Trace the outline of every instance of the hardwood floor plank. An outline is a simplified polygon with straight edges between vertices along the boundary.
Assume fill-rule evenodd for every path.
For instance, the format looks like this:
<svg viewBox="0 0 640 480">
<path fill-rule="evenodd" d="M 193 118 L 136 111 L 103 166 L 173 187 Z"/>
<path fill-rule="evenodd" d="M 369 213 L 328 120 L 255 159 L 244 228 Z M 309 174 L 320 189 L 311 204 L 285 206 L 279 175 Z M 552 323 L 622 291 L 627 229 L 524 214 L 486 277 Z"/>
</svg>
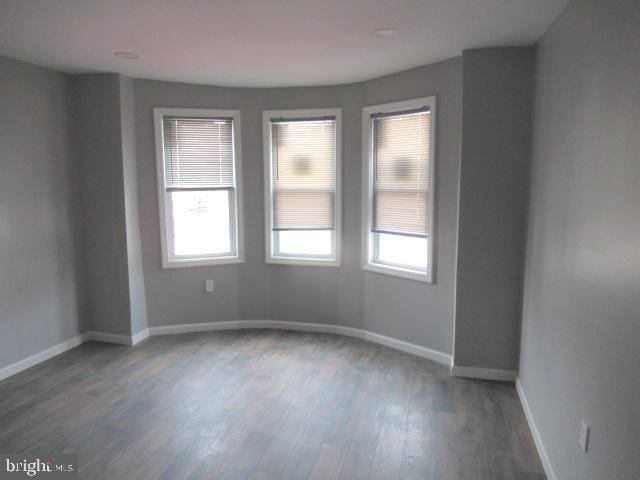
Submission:
<svg viewBox="0 0 640 480">
<path fill-rule="evenodd" d="M 398 478 L 402 458 L 402 454 L 405 438 L 406 415 L 393 415 L 392 418 L 387 418 L 383 421 L 378 439 L 378 443 L 373 461 L 370 478 L 373 480 L 387 480 Z"/>
<path fill-rule="evenodd" d="M 329 429 L 335 414 L 334 410 L 318 405 L 313 411 L 308 421 L 289 454 L 280 475 L 282 479 L 292 479 L 308 478 L 315 464 L 324 443 L 324 439 Z"/>
<path fill-rule="evenodd" d="M 250 477 L 261 457 L 273 439 L 274 435 L 269 433 L 259 432 L 254 432 L 247 438 L 233 459 L 224 470 L 220 478 L 223 480 L 242 480 Z"/>
<path fill-rule="evenodd" d="M 268 472 L 259 471 L 255 469 L 249 477 L 249 480 L 277 480 L 278 478 L 276 475 Z"/>
<path fill-rule="evenodd" d="M 311 416 L 313 409 L 309 407 L 299 406 L 292 406 L 284 413 L 284 417 L 271 443 L 262 456 L 257 466 L 260 471 L 268 472 L 276 474 L 280 474 L 288 458 L 292 453 L 296 444 Z"/>
<path fill-rule="evenodd" d="M 318 456 L 317 460 L 309 477 L 310 480 L 320 480 L 335 479 L 339 478 L 345 455 L 343 446 L 324 443 Z"/>
</svg>

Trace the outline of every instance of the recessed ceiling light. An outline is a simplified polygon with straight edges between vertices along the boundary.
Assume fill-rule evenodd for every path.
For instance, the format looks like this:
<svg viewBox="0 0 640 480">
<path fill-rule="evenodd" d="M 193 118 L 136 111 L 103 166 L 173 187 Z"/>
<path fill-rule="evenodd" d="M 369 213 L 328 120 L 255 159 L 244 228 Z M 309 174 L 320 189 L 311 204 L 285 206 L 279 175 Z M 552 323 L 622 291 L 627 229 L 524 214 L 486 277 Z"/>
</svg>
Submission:
<svg viewBox="0 0 640 480">
<path fill-rule="evenodd" d="M 115 56 L 119 58 L 131 60 L 138 59 L 139 55 L 135 53 L 131 52 L 123 51 L 118 51 L 114 53 Z"/>
<path fill-rule="evenodd" d="M 388 28 L 381 28 L 371 32 L 374 36 L 378 37 L 383 38 L 394 36 L 398 34 L 398 31 L 394 29 Z"/>
</svg>

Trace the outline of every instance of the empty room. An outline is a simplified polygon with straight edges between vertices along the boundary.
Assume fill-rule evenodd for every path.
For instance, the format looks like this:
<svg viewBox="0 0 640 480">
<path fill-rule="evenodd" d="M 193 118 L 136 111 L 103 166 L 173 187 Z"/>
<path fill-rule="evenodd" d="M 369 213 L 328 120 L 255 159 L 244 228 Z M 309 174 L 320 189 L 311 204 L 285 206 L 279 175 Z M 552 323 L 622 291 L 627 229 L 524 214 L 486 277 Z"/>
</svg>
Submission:
<svg viewBox="0 0 640 480">
<path fill-rule="evenodd" d="M 621 0 L 0 0 L 0 479 L 205 480 L 640 480 L 640 204 L 640 1 Z"/>
</svg>

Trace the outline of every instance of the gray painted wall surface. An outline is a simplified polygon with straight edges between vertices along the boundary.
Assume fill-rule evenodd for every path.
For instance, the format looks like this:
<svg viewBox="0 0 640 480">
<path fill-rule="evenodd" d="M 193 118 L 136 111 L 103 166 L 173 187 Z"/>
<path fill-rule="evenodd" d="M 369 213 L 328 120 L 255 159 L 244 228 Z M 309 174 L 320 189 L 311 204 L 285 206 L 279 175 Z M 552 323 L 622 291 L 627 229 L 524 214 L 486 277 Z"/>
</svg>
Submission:
<svg viewBox="0 0 640 480">
<path fill-rule="evenodd" d="M 338 107 L 342 109 L 342 181 L 343 185 L 342 242 L 342 266 L 338 268 L 328 267 L 270 266 L 271 300 L 271 318 L 281 320 L 336 324 L 362 328 L 362 276 L 359 265 L 360 237 L 359 229 L 360 223 L 360 193 L 361 163 L 359 142 L 361 137 L 360 122 L 362 103 L 364 97 L 361 84 L 332 87 L 263 90 L 263 109 L 327 108 Z M 264 248 L 262 248 L 260 261 L 264 262 Z M 262 160 L 262 143 L 258 154 Z"/>
<path fill-rule="evenodd" d="M 517 371 L 521 307 L 522 265 L 528 183 L 535 49 L 531 47 L 468 50 L 463 53 L 461 162 L 455 326 L 454 365 Z"/>
<path fill-rule="evenodd" d="M 134 83 L 132 79 L 120 76 L 120 102 L 123 179 L 126 233 L 128 280 L 129 290 L 131 331 L 135 334 L 147 328 L 148 324 L 145 288 L 142 261 L 141 244 L 138 209 L 138 193 L 135 122 L 135 100 Z"/>
<path fill-rule="evenodd" d="M 634 0 L 604 1 L 588 0 L 573 2 L 540 41 L 538 50 L 535 128 L 520 367 L 520 379 L 558 480 L 634 480 L 640 477 L 640 417 L 637 406 L 640 395 L 640 207 L 640 19 L 640 3 Z M 580 419 L 585 418 L 592 428 L 589 454 L 583 454 L 577 443 Z"/>
<path fill-rule="evenodd" d="M 265 318 L 306 322 L 335 323 L 373 331 L 449 353 L 452 345 L 455 259 L 455 235 L 457 220 L 457 184 L 459 157 L 461 60 L 454 59 L 360 84 L 326 87 L 279 89 L 239 89 L 139 80 L 135 82 L 140 225 L 149 325 L 157 325 Z M 246 264 L 162 270 L 152 107 L 230 108 L 241 110 Z M 364 105 L 383 103 L 433 94 L 438 97 L 437 146 L 437 284 L 432 285 L 370 273 L 365 276 L 360 268 L 361 171 L 361 110 Z M 264 262 L 264 235 L 262 125 L 262 109 L 317 108 L 342 107 L 343 125 L 343 255 L 341 267 L 267 266 Z M 216 280 L 216 290 L 212 295 L 203 293 L 204 281 L 207 277 Z"/>
<path fill-rule="evenodd" d="M 153 326 L 171 324 L 208 322 L 246 318 L 260 318 L 268 311 L 269 299 L 269 285 L 266 267 L 258 264 L 255 248 L 246 248 L 247 262 L 239 266 L 229 265 L 171 269 L 164 270 L 161 265 L 161 252 L 153 116 L 153 107 L 236 108 L 229 88 L 199 86 L 140 80 L 135 80 L 135 87 L 140 229 L 149 324 Z M 259 103 L 253 108 L 242 112 L 242 149 L 243 173 L 246 180 L 245 191 L 245 218 L 247 247 L 256 242 L 262 243 L 262 235 L 256 223 L 262 224 L 261 218 L 255 211 L 261 203 L 262 189 L 257 177 L 261 175 L 261 165 L 257 156 L 257 146 L 260 139 L 260 131 L 255 123 L 259 112 Z M 215 293 L 204 294 L 204 280 L 211 277 L 215 282 Z M 257 99 L 248 97 L 247 104 Z"/>
<path fill-rule="evenodd" d="M 77 242 L 74 236 L 74 206 L 78 203 L 74 188 L 74 159 L 71 114 L 68 108 L 68 78 L 62 74 L 5 58 L 0 56 L 0 159 L 2 168 L 0 174 L 0 368 L 78 335 L 82 331 L 79 287 L 82 282 L 77 273 Z"/>
<path fill-rule="evenodd" d="M 120 76 L 116 74 L 73 75 L 73 104 L 75 108 L 76 140 L 80 177 L 81 203 L 80 222 L 82 227 L 83 259 L 86 283 L 86 318 L 90 330 L 127 335 L 131 335 L 131 320 L 127 258 L 127 238 L 125 218 L 125 197 L 123 179 L 123 153 L 120 99 Z"/>
<path fill-rule="evenodd" d="M 78 160 L 78 185 L 82 193 L 78 216 L 83 248 L 77 253 L 83 264 L 83 281 L 78 295 L 82 296 L 87 329 L 127 335 L 151 326 L 244 319 L 270 318 L 293 321 L 331 323 L 369 330 L 447 353 L 452 351 L 454 314 L 457 213 L 461 125 L 462 60 L 458 58 L 357 84 L 325 87 L 277 89 L 238 89 L 129 79 L 115 74 L 77 75 L 72 78 Z M 232 108 L 241 110 L 246 264 L 163 270 L 161 263 L 152 107 Z M 437 96 L 436 151 L 436 227 L 435 284 L 429 284 L 361 271 L 361 192 L 362 162 L 361 111 L 364 106 L 430 95 Z M 264 260 L 262 109 L 340 107 L 343 117 L 342 171 L 343 177 L 343 243 L 341 268 L 265 265 Z M 204 294 L 203 283 L 208 277 L 217 281 L 214 295 Z"/>
<path fill-rule="evenodd" d="M 365 105 L 372 105 L 425 96 L 435 95 L 437 116 L 436 123 L 435 205 L 436 237 L 434 262 L 436 283 L 429 284 L 368 272 L 364 273 L 364 328 L 447 353 L 452 352 L 455 284 L 455 269 L 459 167 L 460 157 L 461 89 L 462 63 L 460 57 L 451 60 L 391 75 L 367 82 L 365 86 Z"/>
</svg>

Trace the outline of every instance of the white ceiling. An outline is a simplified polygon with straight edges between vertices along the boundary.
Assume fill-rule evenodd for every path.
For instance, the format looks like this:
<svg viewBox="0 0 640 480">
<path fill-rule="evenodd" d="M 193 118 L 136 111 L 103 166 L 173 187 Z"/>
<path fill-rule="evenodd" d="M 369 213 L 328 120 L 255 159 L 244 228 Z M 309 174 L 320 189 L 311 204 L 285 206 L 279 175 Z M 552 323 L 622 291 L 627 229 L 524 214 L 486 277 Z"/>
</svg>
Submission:
<svg viewBox="0 0 640 480">
<path fill-rule="evenodd" d="M 258 87 L 333 84 L 359 81 L 457 56 L 466 48 L 530 44 L 536 41 L 567 4 L 569 0 L 0 0 L 0 54 L 68 72 L 118 72 L 135 77 L 209 84 Z M 370 31 L 384 27 L 396 29 L 399 35 L 387 38 L 373 37 Z M 119 59 L 113 55 L 117 50 L 139 53 L 138 60 Z"/>
</svg>

